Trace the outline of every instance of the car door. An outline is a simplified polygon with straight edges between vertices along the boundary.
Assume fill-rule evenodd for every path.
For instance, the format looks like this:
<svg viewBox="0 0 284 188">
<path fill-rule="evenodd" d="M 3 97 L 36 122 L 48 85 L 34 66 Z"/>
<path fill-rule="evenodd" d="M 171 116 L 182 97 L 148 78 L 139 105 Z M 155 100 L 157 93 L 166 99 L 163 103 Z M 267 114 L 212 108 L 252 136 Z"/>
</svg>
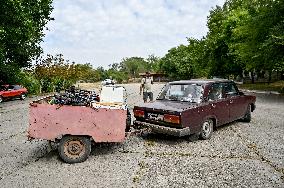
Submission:
<svg viewBox="0 0 284 188">
<path fill-rule="evenodd" d="M 226 123 L 229 122 L 229 114 L 228 99 L 226 98 L 225 97 L 223 89 L 223 84 L 221 83 L 216 83 L 212 84 L 209 90 L 208 97 L 208 101 L 210 108 L 210 114 L 213 114 L 217 119 L 217 125 L 221 125 Z"/>
<path fill-rule="evenodd" d="M 4 98 L 9 97 L 8 87 L 6 86 L 2 86 L 2 92 L 1 96 L 4 97 Z"/>
<path fill-rule="evenodd" d="M 20 96 L 22 93 L 22 87 L 19 85 L 14 85 L 14 93 L 15 91 L 14 96 L 17 97 L 15 96 Z"/>
<path fill-rule="evenodd" d="M 245 97 L 244 95 L 240 95 L 238 89 L 235 84 L 234 82 L 229 82 L 224 85 L 224 88 L 226 97 L 229 101 L 230 120 L 230 121 L 234 121 L 243 117 L 244 115 L 245 109 L 247 108 L 245 104 L 246 104 Z"/>
<path fill-rule="evenodd" d="M 8 88 L 8 93 L 9 97 L 13 97 L 17 96 L 17 91 L 14 86 L 15 85 L 10 85 Z"/>
</svg>

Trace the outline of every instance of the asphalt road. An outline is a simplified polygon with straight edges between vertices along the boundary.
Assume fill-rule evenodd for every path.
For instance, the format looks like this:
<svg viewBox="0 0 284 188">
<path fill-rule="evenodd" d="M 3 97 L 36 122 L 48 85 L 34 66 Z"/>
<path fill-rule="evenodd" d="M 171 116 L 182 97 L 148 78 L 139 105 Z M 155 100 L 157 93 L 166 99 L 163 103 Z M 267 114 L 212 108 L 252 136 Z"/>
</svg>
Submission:
<svg viewBox="0 0 284 188">
<path fill-rule="evenodd" d="M 56 150 L 50 150 L 46 141 L 27 141 L 26 132 L 28 125 L 28 104 L 32 99 L 24 101 L 16 100 L 0 103 L 0 187 L 284 187 L 284 98 L 276 95 L 257 95 L 257 110 L 252 113 L 252 123 L 234 122 L 217 129 L 210 140 L 202 141 L 193 136 L 182 138 L 151 134 L 131 136 L 122 144 L 95 144 L 90 157 L 86 162 L 70 165 L 61 161 Z M 135 104 L 142 102 L 142 96 L 138 95 L 139 84 L 124 85 L 128 91 L 128 102 L 131 108 Z M 154 97 L 158 94 L 163 85 L 154 85 Z"/>
</svg>

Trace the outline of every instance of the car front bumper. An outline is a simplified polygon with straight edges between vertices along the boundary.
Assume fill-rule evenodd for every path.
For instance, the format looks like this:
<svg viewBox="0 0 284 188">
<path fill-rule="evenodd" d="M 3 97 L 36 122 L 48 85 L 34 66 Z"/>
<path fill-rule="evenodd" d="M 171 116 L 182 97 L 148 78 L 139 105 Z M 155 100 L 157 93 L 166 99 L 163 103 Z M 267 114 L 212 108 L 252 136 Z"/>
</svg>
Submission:
<svg viewBox="0 0 284 188">
<path fill-rule="evenodd" d="M 135 126 L 138 127 L 149 128 L 154 132 L 165 134 L 181 137 L 183 136 L 190 135 L 190 131 L 189 127 L 184 128 L 180 129 L 168 127 L 163 126 L 149 123 L 140 121 L 134 121 L 134 128 Z"/>
</svg>

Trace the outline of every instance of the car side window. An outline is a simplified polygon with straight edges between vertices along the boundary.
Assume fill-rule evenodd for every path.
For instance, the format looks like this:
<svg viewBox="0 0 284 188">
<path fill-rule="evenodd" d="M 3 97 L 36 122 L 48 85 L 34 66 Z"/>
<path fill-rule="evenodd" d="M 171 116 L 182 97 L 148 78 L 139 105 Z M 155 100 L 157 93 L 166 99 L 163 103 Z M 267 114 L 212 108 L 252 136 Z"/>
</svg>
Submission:
<svg viewBox="0 0 284 188">
<path fill-rule="evenodd" d="M 9 85 L 8 88 L 8 90 L 14 90 L 14 86 L 13 85 Z"/>
<path fill-rule="evenodd" d="M 21 86 L 17 85 L 16 86 L 15 84 L 14 89 L 17 90 L 21 89 Z"/>
<path fill-rule="evenodd" d="M 223 88 L 222 84 L 218 83 L 215 83 L 214 85 L 213 83 L 209 91 L 208 98 L 209 101 L 212 101 L 224 98 L 223 92 Z"/>
<path fill-rule="evenodd" d="M 226 83 L 224 86 L 224 91 L 227 96 L 230 97 L 238 95 L 238 92 L 236 86 L 232 83 Z"/>
</svg>

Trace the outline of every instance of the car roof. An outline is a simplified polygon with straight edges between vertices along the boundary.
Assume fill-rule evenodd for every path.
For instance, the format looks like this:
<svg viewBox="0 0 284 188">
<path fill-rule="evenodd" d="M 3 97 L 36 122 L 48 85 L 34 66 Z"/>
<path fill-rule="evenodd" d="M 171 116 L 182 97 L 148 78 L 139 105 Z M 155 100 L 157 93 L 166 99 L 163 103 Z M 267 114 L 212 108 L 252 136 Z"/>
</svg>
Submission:
<svg viewBox="0 0 284 188">
<path fill-rule="evenodd" d="M 190 80 L 181 80 L 177 81 L 169 82 L 169 84 L 200 84 L 202 85 L 212 83 L 219 83 L 228 82 L 232 82 L 231 80 L 225 79 L 192 79 Z"/>
</svg>

